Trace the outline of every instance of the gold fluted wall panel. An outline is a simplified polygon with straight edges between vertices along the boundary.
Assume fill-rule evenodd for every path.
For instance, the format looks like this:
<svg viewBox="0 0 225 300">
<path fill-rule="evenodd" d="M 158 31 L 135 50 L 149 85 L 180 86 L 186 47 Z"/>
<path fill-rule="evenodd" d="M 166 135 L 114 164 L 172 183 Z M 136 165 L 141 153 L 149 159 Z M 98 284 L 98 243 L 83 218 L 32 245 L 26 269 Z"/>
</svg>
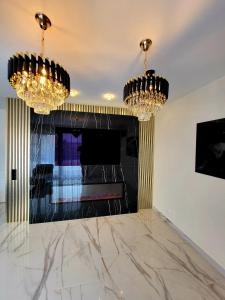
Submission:
<svg viewBox="0 0 225 300">
<path fill-rule="evenodd" d="M 30 150 L 30 110 L 21 99 L 7 99 L 8 131 L 8 147 L 7 170 L 7 216 L 8 222 L 21 221 L 27 221 L 29 218 L 29 172 Z M 153 159 L 154 125 L 154 120 L 153 118 L 148 122 L 139 122 L 139 166 L 138 199 L 138 209 L 148 208 L 152 208 Z M 120 107 L 98 106 L 67 103 L 57 108 L 61 110 L 83 112 L 97 113 L 117 115 L 132 115 L 126 108 Z M 17 169 L 17 180 L 13 181 L 11 179 L 11 169 Z"/>
<path fill-rule="evenodd" d="M 27 221 L 29 216 L 29 166 L 30 156 L 29 152 L 30 146 L 30 110 L 21 99 L 7 99 L 7 222 L 17 222 Z M 17 169 L 17 180 L 12 181 L 11 174 L 12 169 Z"/>
<path fill-rule="evenodd" d="M 87 105 L 70 103 L 66 103 L 59 107 L 58 106 L 58 110 L 75 111 L 80 112 L 99 113 L 104 114 L 123 115 L 132 115 L 130 111 L 123 107 L 119 107 L 101 106 Z"/>
<path fill-rule="evenodd" d="M 138 192 L 138 209 L 152 208 L 153 186 L 153 162 L 154 140 L 154 116 L 149 121 L 145 122 L 139 122 L 139 172 L 138 179 L 139 177 Z"/>
</svg>

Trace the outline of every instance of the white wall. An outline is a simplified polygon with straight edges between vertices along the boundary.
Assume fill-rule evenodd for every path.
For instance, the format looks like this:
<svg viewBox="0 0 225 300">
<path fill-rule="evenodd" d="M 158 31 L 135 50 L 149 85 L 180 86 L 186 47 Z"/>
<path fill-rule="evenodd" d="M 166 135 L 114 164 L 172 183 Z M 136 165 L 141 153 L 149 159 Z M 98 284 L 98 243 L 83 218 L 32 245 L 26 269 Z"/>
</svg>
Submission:
<svg viewBox="0 0 225 300">
<path fill-rule="evenodd" d="M 5 99 L 1 98 L 0 99 L 0 202 L 5 202 L 6 181 L 6 153 L 5 148 L 6 150 L 6 141 L 5 143 L 6 135 L 6 103 Z"/>
<path fill-rule="evenodd" d="M 166 105 L 156 118 L 155 134 L 154 169 L 154 190 L 153 205 L 160 211 L 221 266 L 225 269 L 225 180 L 201 174 L 195 172 L 196 123 L 221 118 L 225 118 L 225 77 L 224 77 L 178 100 L 174 100 Z"/>
</svg>

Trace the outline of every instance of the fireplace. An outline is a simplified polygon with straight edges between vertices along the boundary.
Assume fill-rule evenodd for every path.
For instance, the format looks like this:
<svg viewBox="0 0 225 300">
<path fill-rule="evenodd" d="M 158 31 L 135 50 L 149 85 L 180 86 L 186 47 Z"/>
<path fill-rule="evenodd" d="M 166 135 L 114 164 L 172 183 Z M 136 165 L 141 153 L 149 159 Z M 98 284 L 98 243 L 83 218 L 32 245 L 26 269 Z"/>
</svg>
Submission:
<svg viewBox="0 0 225 300">
<path fill-rule="evenodd" d="M 91 184 L 69 185 L 59 185 L 53 186 L 52 190 L 52 194 L 50 200 L 52 204 L 67 203 L 73 202 L 94 201 L 106 200 L 109 201 L 116 200 L 120 200 L 124 198 L 124 182 L 118 183 L 109 183 Z"/>
</svg>

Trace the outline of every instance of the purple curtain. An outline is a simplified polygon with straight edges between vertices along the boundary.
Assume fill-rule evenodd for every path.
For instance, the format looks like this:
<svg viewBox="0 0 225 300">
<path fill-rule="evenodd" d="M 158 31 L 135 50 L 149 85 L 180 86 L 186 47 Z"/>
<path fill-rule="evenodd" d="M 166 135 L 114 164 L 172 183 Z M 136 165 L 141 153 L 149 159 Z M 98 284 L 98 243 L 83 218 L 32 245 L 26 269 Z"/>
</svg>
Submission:
<svg viewBox="0 0 225 300">
<path fill-rule="evenodd" d="M 71 133 L 61 133 L 56 135 L 56 165 L 59 166 L 80 166 L 80 149 L 82 142 L 82 136 L 80 133 L 77 137 Z"/>
</svg>

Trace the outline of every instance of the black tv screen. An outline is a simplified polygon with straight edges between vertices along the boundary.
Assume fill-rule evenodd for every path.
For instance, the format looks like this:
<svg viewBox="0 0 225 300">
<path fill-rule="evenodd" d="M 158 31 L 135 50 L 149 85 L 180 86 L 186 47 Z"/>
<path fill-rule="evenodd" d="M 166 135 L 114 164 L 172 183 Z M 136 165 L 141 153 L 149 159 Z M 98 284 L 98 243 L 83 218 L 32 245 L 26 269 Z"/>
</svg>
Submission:
<svg viewBox="0 0 225 300">
<path fill-rule="evenodd" d="M 86 165 L 99 165 L 120 164 L 121 133 L 119 130 L 90 129 L 57 128 L 56 127 L 55 137 L 56 135 L 55 152 L 55 159 L 56 165 L 61 166 Z"/>
<path fill-rule="evenodd" d="M 225 119 L 215 120 L 201 123 L 197 123 L 196 151 L 196 161 L 195 172 L 201 173 L 225 179 Z"/>
</svg>

